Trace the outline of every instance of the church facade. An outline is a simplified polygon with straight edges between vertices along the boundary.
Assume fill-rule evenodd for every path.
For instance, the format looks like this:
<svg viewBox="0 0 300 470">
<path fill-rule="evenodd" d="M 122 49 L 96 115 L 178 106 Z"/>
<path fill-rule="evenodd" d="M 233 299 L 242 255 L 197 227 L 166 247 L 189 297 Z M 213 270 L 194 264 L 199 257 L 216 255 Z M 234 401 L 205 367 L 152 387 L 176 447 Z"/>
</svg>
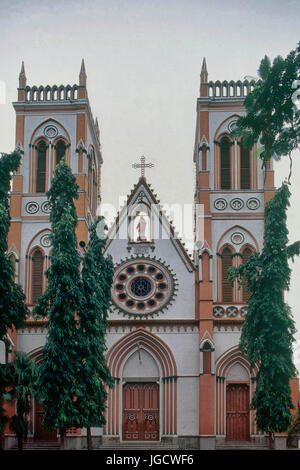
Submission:
<svg viewBox="0 0 300 470">
<path fill-rule="evenodd" d="M 263 437 L 256 428 L 254 412 L 248 408 L 255 389 L 256 369 L 251 370 L 247 358 L 242 355 L 238 347 L 241 329 L 247 312 L 248 291 L 228 282 L 226 273 L 230 265 L 237 266 L 263 247 L 264 205 L 275 193 L 272 162 L 264 172 L 251 152 L 243 147 L 240 140 L 233 140 L 230 134 L 238 117 L 244 114 L 244 99 L 254 86 L 254 82 L 209 82 L 205 59 L 201 71 L 200 95 L 197 100 L 197 108 L 194 159 L 196 181 L 194 201 L 195 245 L 194 255 L 190 256 L 162 208 L 144 173 L 145 159 L 141 163 L 141 176 L 109 231 L 106 252 L 114 257 L 115 271 L 111 294 L 112 300 L 107 337 L 107 362 L 115 382 L 114 388 L 108 390 L 105 428 L 93 428 L 93 434 L 104 445 L 125 445 L 136 441 L 147 442 L 150 447 L 158 442 L 179 448 L 210 449 L 229 441 L 258 441 Z M 18 99 L 13 105 L 16 112 L 16 148 L 23 154 L 20 168 L 14 176 L 11 197 L 11 227 L 8 240 L 9 252 L 15 265 L 16 279 L 23 287 L 30 313 L 46 285 L 45 273 L 51 257 L 49 209 L 46 195 L 55 166 L 64 155 L 79 184 L 79 199 L 75 202 L 78 218 L 77 235 L 79 252 L 88 241 L 88 227 L 95 218 L 101 199 L 101 185 L 102 157 L 98 122 L 92 115 L 87 92 L 85 67 L 82 61 L 78 86 L 28 87 L 23 65 L 19 78 Z M 16 332 L 9 332 L 12 350 L 22 351 L 40 363 L 47 333 L 44 321 L 36 319 L 30 314 L 24 327 Z M 31 413 L 28 419 L 31 439 L 44 440 L 56 439 L 57 431 L 47 431 L 42 427 L 43 406 L 33 400 Z M 80 448 L 86 430 L 68 429 L 69 441 L 74 448 Z M 296 405 L 299 398 L 298 383 L 295 379 L 292 384 L 292 394 Z M 10 360 L 12 352 L 8 352 L 5 360 Z"/>
</svg>

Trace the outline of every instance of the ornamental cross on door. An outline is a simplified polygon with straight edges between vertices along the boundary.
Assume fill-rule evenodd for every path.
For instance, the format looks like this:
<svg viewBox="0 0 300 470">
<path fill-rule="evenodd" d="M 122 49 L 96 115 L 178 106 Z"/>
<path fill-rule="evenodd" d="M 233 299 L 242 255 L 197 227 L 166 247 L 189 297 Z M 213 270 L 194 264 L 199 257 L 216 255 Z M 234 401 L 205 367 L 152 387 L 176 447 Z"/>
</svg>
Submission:
<svg viewBox="0 0 300 470">
<path fill-rule="evenodd" d="M 150 168 L 154 167 L 154 164 L 152 163 L 145 163 L 145 159 L 146 160 L 144 156 L 141 156 L 140 158 L 140 162 L 142 163 L 138 163 L 132 164 L 132 168 L 137 169 L 141 168 L 141 177 L 145 177 L 145 168 Z"/>
</svg>

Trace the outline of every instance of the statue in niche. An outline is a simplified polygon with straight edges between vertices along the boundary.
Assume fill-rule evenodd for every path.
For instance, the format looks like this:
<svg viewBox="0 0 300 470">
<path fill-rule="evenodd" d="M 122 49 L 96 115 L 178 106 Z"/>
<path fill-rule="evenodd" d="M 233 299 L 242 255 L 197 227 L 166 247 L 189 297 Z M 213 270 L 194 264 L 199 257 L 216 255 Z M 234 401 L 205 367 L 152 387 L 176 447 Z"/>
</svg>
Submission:
<svg viewBox="0 0 300 470">
<path fill-rule="evenodd" d="M 140 216 L 138 223 L 138 224 L 136 227 L 138 234 L 137 241 L 147 241 L 146 234 L 147 223 L 144 217 L 139 213 L 136 215 Z"/>
</svg>

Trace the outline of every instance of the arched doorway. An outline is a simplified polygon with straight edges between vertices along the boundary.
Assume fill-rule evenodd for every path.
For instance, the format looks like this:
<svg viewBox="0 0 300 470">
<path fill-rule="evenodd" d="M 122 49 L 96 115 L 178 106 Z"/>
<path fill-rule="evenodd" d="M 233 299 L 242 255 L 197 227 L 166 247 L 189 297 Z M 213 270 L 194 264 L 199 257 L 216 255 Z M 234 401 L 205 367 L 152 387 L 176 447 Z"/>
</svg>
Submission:
<svg viewBox="0 0 300 470">
<path fill-rule="evenodd" d="M 122 337 L 118 342 L 113 345 L 107 356 L 107 361 L 112 375 L 115 379 L 115 388 L 108 390 L 108 410 L 106 415 L 107 423 L 104 429 L 104 434 L 118 437 L 126 441 L 135 440 L 159 440 L 161 435 L 175 435 L 177 431 L 177 370 L 173 355 L 168 346 L 159 337 L 148 331 L 140 328 Z"/>
<path fill-rule="evenodd" d="M 250 405 L 254 392 L 255 383 L 254 378 L 257 373 L 257 367 L 251 370 L 249 362 L 237 347 L 233 347 L 222 354 L 218 359 L 216 363 L 216 433 L 224 438 L 228 441 L 245 441 L 250 440 L 251 436 L 257 433 L 254 415 L 254 410 L 250 409 Z"/>
</svg>

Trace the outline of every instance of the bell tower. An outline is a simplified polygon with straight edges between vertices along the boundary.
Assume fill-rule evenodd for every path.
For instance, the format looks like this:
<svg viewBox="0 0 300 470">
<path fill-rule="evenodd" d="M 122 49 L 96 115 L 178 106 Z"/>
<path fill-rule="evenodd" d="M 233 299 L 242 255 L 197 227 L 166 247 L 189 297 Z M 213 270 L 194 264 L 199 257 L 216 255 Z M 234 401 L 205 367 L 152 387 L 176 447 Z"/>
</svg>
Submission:
<svg viewBox="0 0 300 470">
<path fill-rule="evenodd" d="M 255 81 L 209 81 L 206 61 L 204 57 L 200 77 L 200 95 L 197 101 L 197 114 L 194 156 L 196 178 L 195 203 L 196 249 L 195 258 L 197 266 L 196 283 L 196 316 L 199 320 L 200 330 L 199 423 L 200 448 L 213 448 L 217 437 L 227 437 L 229 417 L 226 416 L 226 390 L 228 378 L 224 369 L 218 369 L 218 359 L 231 348 L 238 348 L 241 327 L 247 312 L 248 293 L 245 289 L 239 289 L 237 283 L 232 287 L 227 279 L 227 271 L 230 266 L 236 266 L 248 259 L 253 251 L 261 251 L 263 244 L 264 214 L 264 205 L 274 194 L 274 177 L 272 162 L 264 172 L 255 156 L 256 147 L 250 151 L 243 147 L 241 139 L 232 138 L 231 133 L 238 118 L 245 114 L 244 101 L 246 96 L 255 86 Z M 249 369 L 249 376 L 246 394 L 254 392 Z M 254 420 L 249 416 L 250 427 L 245 433 L 255 433 Z"/>
<path fill-rule="evenodd" d="M 71 85 L 33 86 L 28 85 L 23 61 L 19 77 L 18 99 L 13 104 L 16 114 L 16 148 L 22 155 L 20 167 L 13 177 L 13 185 L 10 204 L 11 224 L 8 241 L 9 251 L 14 255 L 16 262 L 16 275 L 26 294 L 26 301 L 31 311 L 37 298 L 45 288 L 45 278 L 43 274 L 48 267 L 51 250 L 48 237 L 51 227 L 49 220 L 50 210 L 46 194 L 50 187 L 56 165 L 64 158 L 75 176 L 79 187 L 79 198 L 75 201 L 78 219 L 76 233 L 78 241 L 88 242 L 88 227 L 95 217 L 101 198 L 100 188 L 102 159 L 98 120 L 93 118 L 87 93 L 87 77 L 84 60 L 82 60 L 78 84 Z"/>
</svg>

